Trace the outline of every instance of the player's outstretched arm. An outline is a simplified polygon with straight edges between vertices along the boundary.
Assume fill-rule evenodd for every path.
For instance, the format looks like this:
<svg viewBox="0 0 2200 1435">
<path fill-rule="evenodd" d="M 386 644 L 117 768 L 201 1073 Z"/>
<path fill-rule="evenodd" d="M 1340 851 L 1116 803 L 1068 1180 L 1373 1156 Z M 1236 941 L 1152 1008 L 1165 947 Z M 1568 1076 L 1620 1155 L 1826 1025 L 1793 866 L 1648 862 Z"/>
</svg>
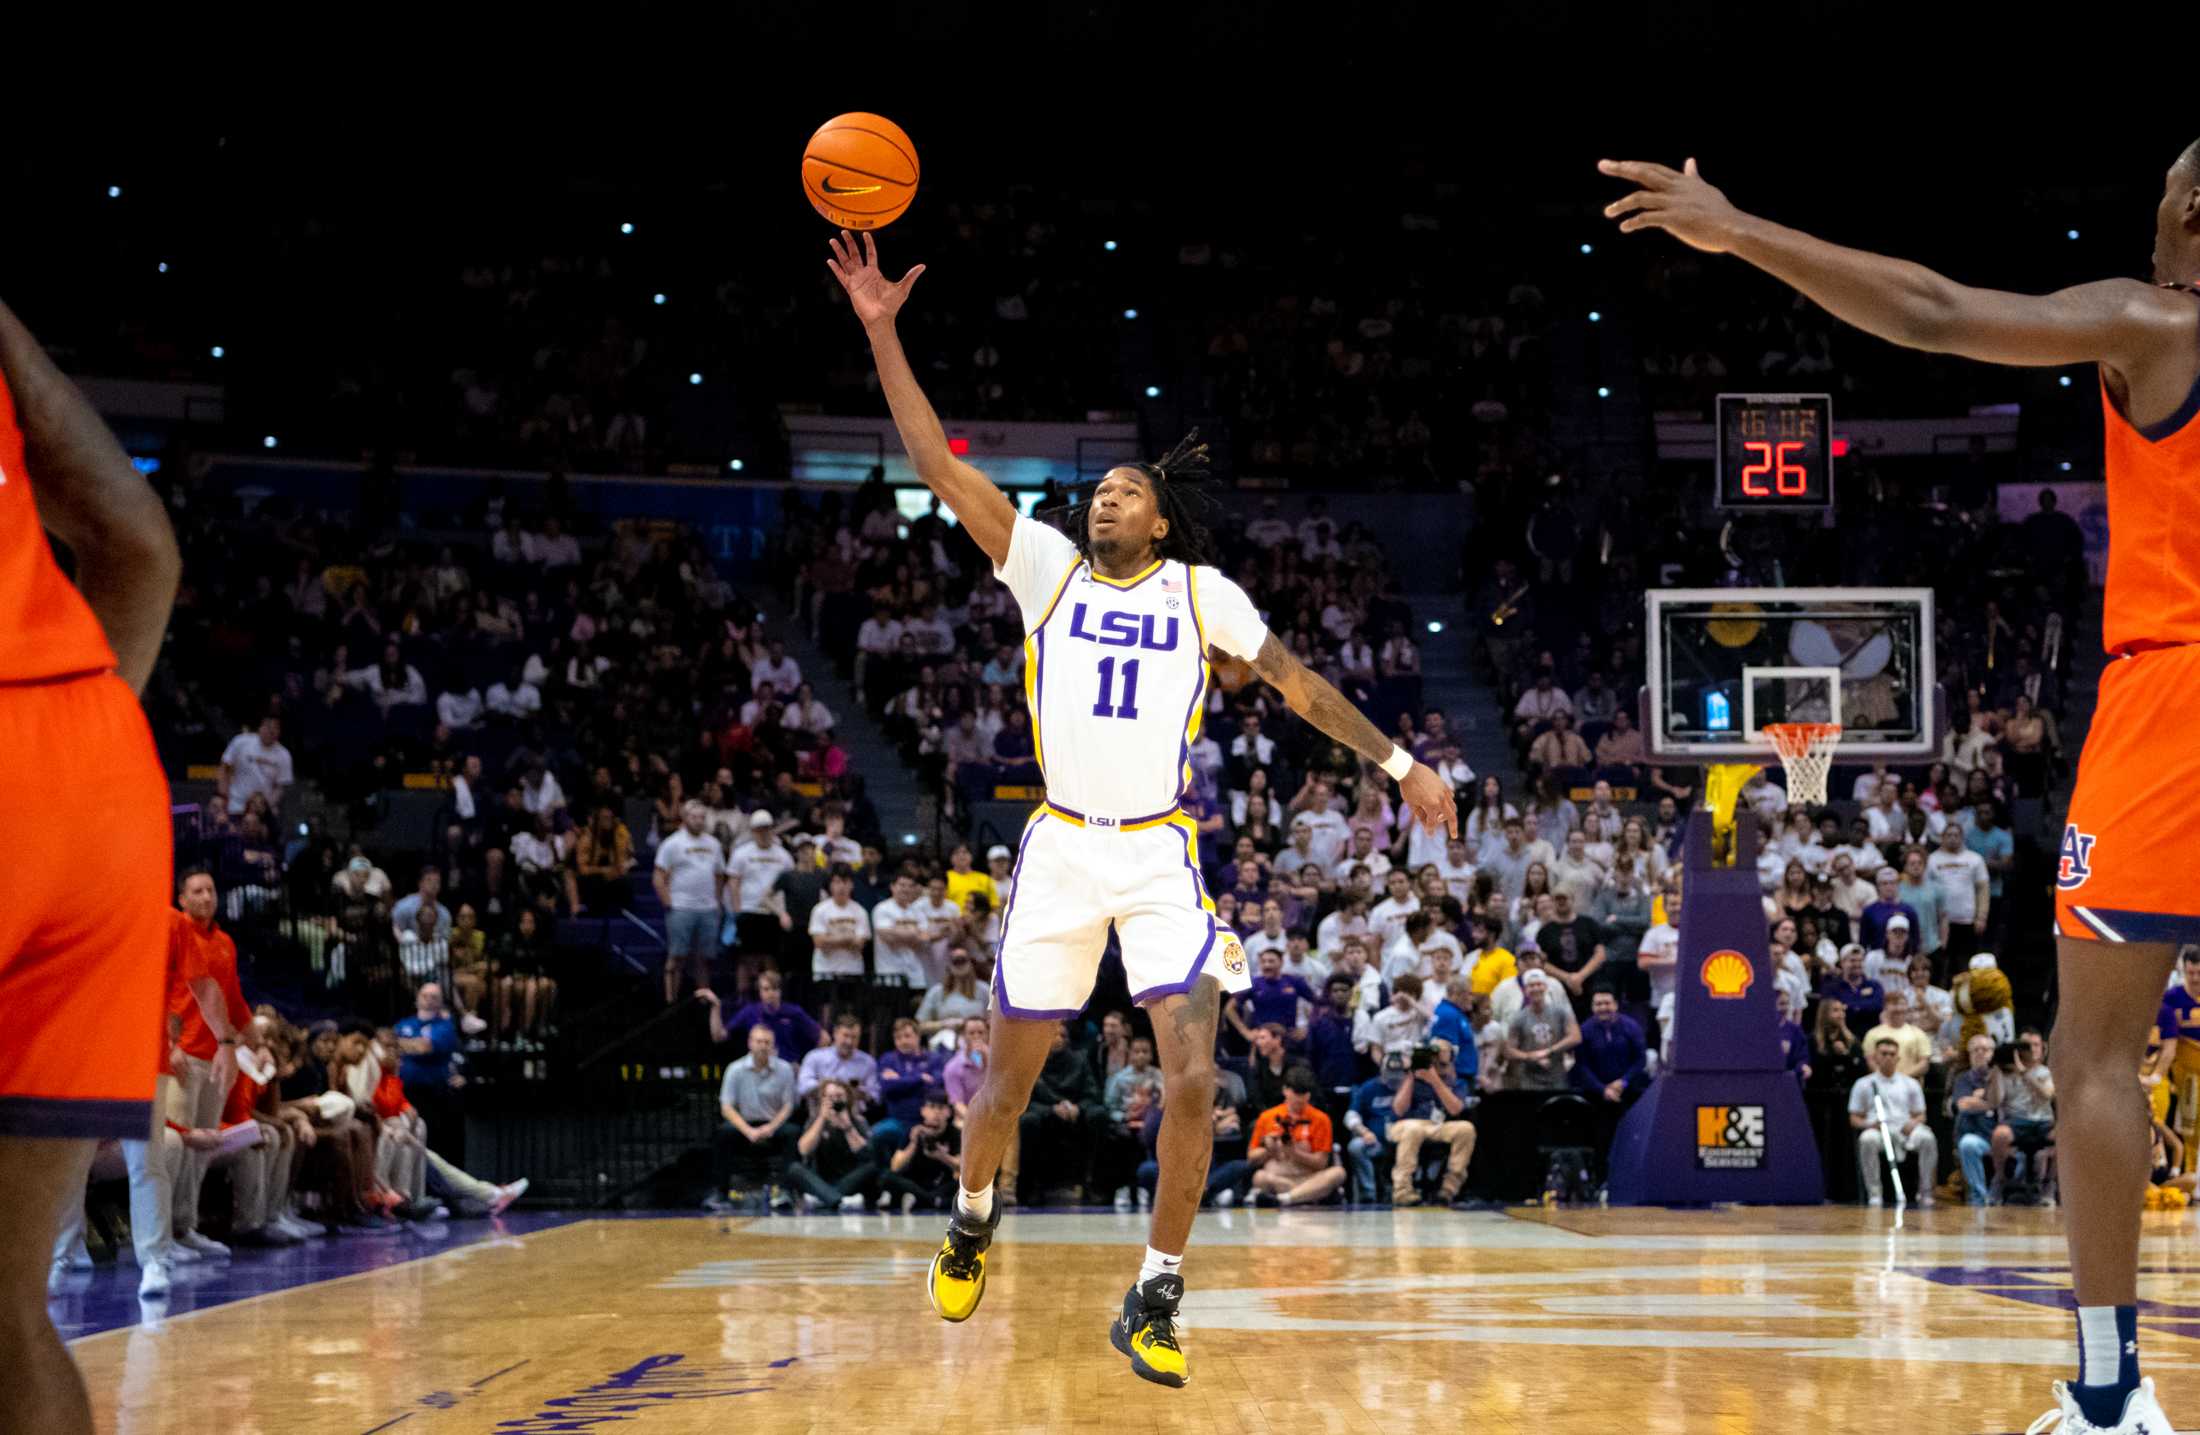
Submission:
<svg viewBox="0 0 2200 1435">
<path fill-rule="evenodd" d="M 1344 743 L 1370 762 L 1381 765 L 1392 757 L 1395 744 L 1331 684 L 1304 666 L 1273 633 L 1269 633 L 1253 661 L 1254 670 L 1282 695 L 1292 711 L 1335 740 Z M 1453 836 L 1459 835 L 1455 799 L 1449 784 L 1426 765 L 1415 761 L 1399 780 L 1401 796 L 1420 824 L 1430 830 L 1443 829 Z"/>
<path fill-rule="evenodd" d="M 2194 344 L 2195 312 L 2190 300 L 2133 280 L 2106 280 L 2037 296 L 1968 287 L 1919 264 L 1833 244 L 1739 210 L 1702 178 L 1692 158 L 1680 172 L 1649 162 L 1600 160 L 1599 171 L 1640 186 L 1604 210 L 1625 232 L 1661 228 L 1700 251 L 1733 254 L 1787 283 L 1848 324 L 1905 347 L 2003 364 L 2033 367 L 2099 361 L 2127 375 L 2164 356 L 2189 353 Z"/>
<path fill-rule="evenodd" d="M 893 322 L 924 266 L 915 265 L 897 282 L 888 282 L 879 268 L 875 241 L 868 231 L 860 239 L 845 230 L 830 243 L 834 255 L 827 264 L 847 292 L 872 346 L 877 372 L 904 447 L 921 480 L 949 509 L 997 568 L 1006 563 L 1016 511 L 1011 503 L 982 471 L 956 458 L 900 344 Z"/>
<path fill-rule="evenodd" d="M 140 692 L 157 660 L 180 575 L 182 559 L 162 503 L 88 401 L 54 363 L 10 309 L 0 303 L 0 369 L 13 396 L 40 522 L 73 550 L 77 586 L 101 623 L 118 659 L 118 674 Z"/>
</svg>

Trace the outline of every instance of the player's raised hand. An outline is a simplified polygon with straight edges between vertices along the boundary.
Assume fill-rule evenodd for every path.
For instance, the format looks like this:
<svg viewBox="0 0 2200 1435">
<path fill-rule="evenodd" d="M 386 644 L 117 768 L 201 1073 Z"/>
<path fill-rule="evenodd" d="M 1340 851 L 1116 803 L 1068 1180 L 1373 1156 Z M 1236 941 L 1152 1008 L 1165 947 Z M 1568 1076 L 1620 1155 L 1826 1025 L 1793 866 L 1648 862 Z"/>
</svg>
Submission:
<svg viewBox="0 0 2200 1435">
<path fill-rule="evenodd" d="M 1605 217 L 1620 220 L 1620 231 L 1627 234 L 1643 228 L 1664 229 L 1695 249 L 1718 254 L 1732 248 L 1736 230 L 1744 217 L 1719 190 L 1701 178 L 1695 159 L 1689 158 L 1680 172 L 1653 162 L 1600 160 L 1599 172 L 1639 185 L 1638 189 L 1604 208 Z"/>
<path fill-rule="evenodd" d="M 925 270 L 922 263 L 915 265 L 897 281 L 888 281 L 879 267 L 875 241 L 869 232 L 862 233 L 860 249 L 856 236 L 843 228 L 838 238 L 828 240 L 834 256 L 826 262 L 847 293 L 857 317 L 866 325 L 892 320 L 901 308 L 918 276 Z"/>
<path fill-rule="evenodd" d="M 1444 830 L 1451 837 L 1457 837 L 1459 832 L 1455 797 L 1450 784 L 1425 764 L 1416 761 L 1400 784 L 1401 797 L 1420 825 L 1429 831 Z"/>
</svg>

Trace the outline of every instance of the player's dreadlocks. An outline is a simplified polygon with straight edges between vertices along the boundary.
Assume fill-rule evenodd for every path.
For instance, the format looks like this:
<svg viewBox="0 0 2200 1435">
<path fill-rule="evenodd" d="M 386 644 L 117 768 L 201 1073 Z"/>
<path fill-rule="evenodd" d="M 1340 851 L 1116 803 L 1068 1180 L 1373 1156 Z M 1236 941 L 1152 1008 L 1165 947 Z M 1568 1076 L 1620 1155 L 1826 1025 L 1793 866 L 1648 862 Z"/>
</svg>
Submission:
<svg viewBox="0 0 2200 1435">
<path fill-rule="evenodd" d="M 1148 481 L 1159 515 L 1168 521 L 1168 531 L 1155 546 L 1158 557 L 1194 565 L 1214 564 L 1213 540 L 1204 520 L 1217 506 L 1203 484 L 1209 476 L 1207 446 L 1199 441 L 1196 427 L 1157 462 L 1120 465 L 1140 472 Z M 1086 558 L 1090 558 L 1089 518 L 1096 481 L 1068 503 L 1042 515 L 1064 530 Z"/>
</svg>

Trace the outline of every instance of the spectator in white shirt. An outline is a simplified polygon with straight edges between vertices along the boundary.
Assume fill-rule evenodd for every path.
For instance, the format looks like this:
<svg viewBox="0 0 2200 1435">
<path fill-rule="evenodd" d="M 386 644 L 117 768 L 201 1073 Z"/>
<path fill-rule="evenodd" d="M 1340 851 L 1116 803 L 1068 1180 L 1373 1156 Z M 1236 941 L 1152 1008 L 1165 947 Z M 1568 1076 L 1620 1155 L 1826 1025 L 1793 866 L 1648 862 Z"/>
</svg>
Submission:
<svg viewBox="0 0 2200 1435">
<path fill-rule="evenodd" d="M 565 795 L 555 776 L 540 760 L 528 764 L 521 778 L 523 805 L 530 814 L 548 815 L 567 804 Z"/>
<path fill-rule="evenodd" d="M 921 899 L 922 890 L 914 873 L 906 867 L 893 878 L 889 897 L 872 908 L 870 928 L 875 938 L 874 974 L 877 979 L 899 978 L 910 990 L 920 992 L 930 987 L 938 975 L 931 970 L 931 941 Z"/>
<path fill-rule="evenodd" d="M 1907 816 L 1898 805 L 1899 791 L 1896 783 L 1890 778 L 1879 785 L 1869 806 L 1865 809 L 1864 818 L 1868 825 L 1869 840 L 1875 844 L 1899 844 L 1904 840 L 1907 830 Z"/>
<path fill-rule="evenodd" d="M 1401 869 L 1392 869 L 1385 874 L 1387 896 L 1369 911 L 1370 928 L 1380 950 L 1386 954 L 1405 929 L 1407 917 L 1421 909 L 1421 902 L 1413 892 L 1409 875 Z"/>
<path fill-rule="evenodd" d="M 1292 929 L 1287 933 L 1283 959 L 1282 974 L 1289 976 L 1296 976 L 1317 991 L 1322 990 L 1330 974 L 1330 965 L 1312 952 L 1306 933 L 1300 929 Z"/>
<path fill-rule="evenodd" d="M 852 900 L 853 874 L 846 868 L 835 868 L 828 878 L 827 895 L 812 908 L 808 930 L 813 946 L 812 976 L 819 979 L 859 978 L 864 976 L 864 950 L 872 935 L 871 916 Z"/>
<path fill-rule="evenodd" d="M 1538 672 L 1533 686 L 1523 692 L 1515 706 L 1514 715 L 1518 721 L 1517 730 L 1522 741 L 1526 741 L 1533 730 L 1539 725 L 1548 723 L 1560 713 L 1572 714 L 1572 701 L 1566 692 L 1554 684 L 1550 671 Z"/>
<path fill-rule="evenodd" d="M 221 795 L 226 799 L 226 810 L 233 816 L 241 815 L 254 795 L 265 797 L 270 812 L 279 813 L 284 796 L 295 777 L 292 756 L 280 741 L 281 725 L 279 717 L 264 717 L 254 732 L 237 734 L 226 747 L 221 758 Z"/>
<path fill-rule="evenodd" d="M 582 555 L 577 539 L 563 532 L 560 520 L 553 516 L 545 519 L 542 531 L 538 534 L 524 534 L 521 540 L 524 558 L 548 571 L 580 566 Z"/>
<path fill-rule="evenodd" d="M 1966 845 L 1964 830 L 1959 824 L 1949 823 L 1940 834 L 1940 846 L 1927 858 L 1926 868 L 1939 895 L 1948 962 L 1952 969 L 1961 967 L 1981 947 L 1990 909 L 1990 875 L 1983 858 Z"/>
<path fill-rule="evenodd" d="M 803 680 L 799 664 L 786 655 L 785 642 L 774 639 L 768 645 L 768 658 L 750 663 L 751 686 L 759 690 L 768 682 L 777 693 L 793 692 L 801 686 Z"/>
<path fill-rule="evenodd" d="M 1366 1039 L 1362 1046 L 1364 1053 L 1379 1066 L 1391 1052 L 1407 1054 L 1427 1037 L 1433 1026 L 1433 1012 L 1422 1004 L 1424 982 L 1416 975 L 1406 972 L 1392 982 L 1391 1002 L 1368 1018 Z"/>
<path fill-rule="evenodd" d="M 1248 956 L 1256 962 L 1263 953 L 1270 951 L 1282 953 L 1288 949 L 1289 939 L 1284 926 L 1284 911 L 1280 902 L 1270 899 L 1263 904 L 1260 915 L 1261 929 L 1245 939 L 1243 944 Z"/>
<path fill-rule="evenodd" d="M 903 635 L 910 640 L 919 656 L 935 657 L 948 655 L 954 648 L 953 629 L 940 615 L 936 604 L 926 603 L 919 608 L 918 613 L 903 624 Z"/>
<path fill-rule="evenodd" d="M 776 948 L 778 931 L 787 923 L 784 908 L 775 891 L 780 877 L 794 868 L 794 856 L 780 840 L 771 812 L 760 810 L 750 815 L 747 840 L 739 843 L 728 858 L 728 904 L 737 914 L 737 939 L 744 952 L 764 952 Z"/>
<path fill-rule="evenodd" d="M 1577 829 L 1567 834 L 1564 854 L 1547 865 L 1547 876 L 1554 892 L 1562 890 L 1571 893 L 1577 911 L 1586 912 L 1592 908 L 1598 894 L 1611 880 L 1610 871 L 1587 855 L 1588 839 L 1584 830 Z"/>
<path fill-rule="evenodd" d="M 792 730 L 819 734 L 835 727 L 835 717 L 831 710 L 816 699 L 811 685 L 804 683 L 797 688 L 795 699 L 784 707 L 781 716 L 781 725 Z"/>
<path fill-rule="evenodd" d="M 1348 895 L 1340 898 L 1336 908 L 1318 923 L 1315 940 L 1316 951 L 1336 969 L 1341 969 L 1341 954 L 1348 944 L 1370 936 L 1371 931 L 1367 916 L 1369 904 L 1363 896 Z M 1364 940 L 1362 944 L 1362 960 L 1366 959 Z"/>
<path fill-rule="evenodd" d="M 1291 821 L 1293 832 L 1303 827 L 1313 834 L 1308 856 L 1323 870 L 1332 869 L 1344 854 L 1350 835 L 1350 826 L 1343 813 L 1335 809 L 1333 788 L 1327 778 L 1309 780 L 1309 784 L 1293 802 L 1294 814 Z"/>
<path fill-rule="evenodd" d="M 667 911 L 667 955 L 664 976 L 668 1003 L 679 998 L 682 980 L 692 980 L 699 991 L 708 987 L 708 963 L 718 949 L 722 893 L 728 872 L 723 850 L 717 838 L 708 831 L 709 812 L 701 801 L 690 799 L 681 806 L 682 827 L 659 843 L 651 877 L 658 899 Z"/>
<path fill-rule="evenodd" d="M 1229 751 L 1231 757 L 1241 770 L 1270 767 L 1274 758 L 1274 740 L 1262 735 L 1260 714 L 1246 713 L 1241 720 L 1240 732 L 1232 741 Z"/>
<path fill-rule="evenodd" d="M 784 710 L 775 685 L 769 682 L 756 684 L 751 698 L 744 703 L 739 714 L 741 725 L 755 730 L 776 713 L 781 715 L 783 722 Z"/>
<path fill-rule="evenodd" d="M 449 910 L 439 899 L 442 876 L 439 868 L 429 864 L 421 869 L 417 890 L 397 902 L 391 912 L 393 934 L 398 941 L 417 940 L 447 940 L 452 927 L 452 917 Z M 434 913 L 433 937 L 420 925 L 423 908 Z"/>
<path fill-rule="evenodd" d="M 489 713 L 509 719 L 525 719 L 539 712 L 542 704 L 539 688 L 522 674 L 515 674 L 511 682 L 500 681 L 492 685 L 486 693 L 485 705 Z"/>
<path fill-rule="evenodd" d="M 1391 870 L 1390 858 L 1375 847 L 1375 831 L 1370 827 L 1363 826 L 1352 829 L 1350 845 L 1345 854 L 1331 868 L 1332 877 L 1341 885 L 1348 885 L 1353 869 L 1364 868 L 1372 878 L 1386 878 Z"/>
<path fill-rule="evenodd" d="M 1864 1190 L 1870 1207 L 1883 1205 L 1881 1163 L 1889 1141 L 1897 1157 L 1908 1151 L 1918 1155 L 1917 1205 L 1922 1209 L 1933 1206 L 1933 1186 L 1937 1180 L 1938 1142 L 1926 1119 L 1926 1106 L 1922 1089 L 1914 1078 L 1897 1072 L 1899 1044 L 1893 1037 L 1881 1037 L 1868 1054 L 1874 1070 L 1857 1080 L 1850 1093 L 1849 1122 L 1857 1134 L 1856 1146 Z"/>
<path fill-rule="evenodd" d="M 1246 538 L 1262 550 L 1272 550 L 1294 536 L 1292 525 L 1280 515 L 1279 500 L 1271 496 L 1263 499 L 1261 514 L 1246 526 Z"/>
<path fill-rule="evenodd" d="M 351 671 L 342 675 L 342 680 L 347 686 L 367 692 L 385 712 L 395 706 L 428 704 L 426 684 L 417 668 L 403 661 L 399 647 L 395 642 L 386 644 L 380 664 Z"/>
<path fill-rule="evenodd" d="M 818 813 L 823 830 L 814 843 L 815 853 L 813 860 L 820 866 L 845 865 L 858 870 L 863 864 L 863 850 L 861 844 L 846 835 L 846 809 L 838 802 L 829 802 L 820 806 Z"/>
<path fill-rule="evenodd" d="M 867 702 L 867 680 L 873 664 L 890 663 L 898 652 L 904 626 L 893 617 L 891 608 L 883 603 L 875 606 L 872 617 L 864 621 L 857 633 L 857 650 L 854 685 L 858 702 Z"/>
<path fill-rule="evenodd" d="M 456 731 L 466 730 L 478 725 L 485 710 L 485 706 L 479 687 L 469 687 L 462 690 L 457 689 L 447 690 L 436 698 L 437 719 L 442 725 Z"/>
</svg>

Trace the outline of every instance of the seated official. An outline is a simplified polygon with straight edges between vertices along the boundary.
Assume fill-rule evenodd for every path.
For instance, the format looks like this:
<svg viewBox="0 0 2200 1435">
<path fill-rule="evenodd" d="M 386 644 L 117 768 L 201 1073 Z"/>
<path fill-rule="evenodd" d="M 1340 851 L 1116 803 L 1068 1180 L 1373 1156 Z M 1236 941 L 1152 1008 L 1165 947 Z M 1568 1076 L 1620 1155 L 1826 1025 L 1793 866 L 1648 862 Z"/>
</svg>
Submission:
<svg viewBox="0 0 2200 1435">
<path fill-rule="evenodd" d="M 731 1210 L 738 1182 L 751 1191 L 777 1182 L 784 1166 L 794 1153 L 797 1137 L 785 1126 L 795 1110 L 795 1068 L 775 1054 L 776 1038 L 771 1028 L 760 1023 L 751 1027 L 748 1034 L 749 1057 L 728 1067 L 721 1085 L 720 1108 L 725 1123 L 715 1137 L 717 1181 L 709 1206 L 714 1210 Z"/>
</svg>

